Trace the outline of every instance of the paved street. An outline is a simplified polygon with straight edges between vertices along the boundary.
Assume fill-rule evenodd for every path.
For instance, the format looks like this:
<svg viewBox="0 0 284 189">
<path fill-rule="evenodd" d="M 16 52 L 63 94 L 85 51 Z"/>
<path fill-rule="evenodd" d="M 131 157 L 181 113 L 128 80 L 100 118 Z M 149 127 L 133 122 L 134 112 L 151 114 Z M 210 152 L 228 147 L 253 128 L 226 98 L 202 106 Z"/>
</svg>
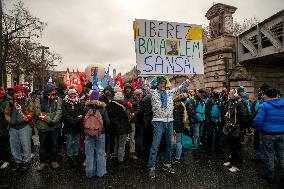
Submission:
<svg viewBox="0 0 284 189">
<path fill-rule="evenodd" d="M 243 169 L 237 174 L 230 173 L 222 164 L 226 161 L 227 157 L 225 154 L 210 156 L 203 153 L 194 157 L 190 151 L 184 154 L 181 164 L 174 166 L 176 169 L 176 174 L 170 175 L 162 170 L 160 165 L 157 170 L 157 178 L 152 180 L 147 177 L 147 170 L 142 163 L 136 163 L 128 161 L 129 168 L 123 172 L 118 172 L 115 167 L 113 162 L 109 161 L 108 166 L 108 174 L 105 178 L 86 179 L 83 168 L 72 168 L 62 167 L 58 170 L 46 170 L 39 174 L 34 167 L 26 173 L 22 172 L 12 175 L 6 170 L 0 172 L 0 188 L 19 188 L 24 189 L 39 188 L 43 189 L 84 188 L 157 188 L 222 188 L 230 189 L 235 188 L 247 188 L 251 189 L 256 188 L 261 188 L 265 189 L 272 188 L 282 188 L 276 184 L 271 184 L 264 180 L 259 175 L 259 171 L 261 163 L 249 159 L 246 151 Z M 246 145 L 250 144 L 250 139 Z M 36 157 L 34 161 L 36 163 L 37 159 Z"/>
</svg>

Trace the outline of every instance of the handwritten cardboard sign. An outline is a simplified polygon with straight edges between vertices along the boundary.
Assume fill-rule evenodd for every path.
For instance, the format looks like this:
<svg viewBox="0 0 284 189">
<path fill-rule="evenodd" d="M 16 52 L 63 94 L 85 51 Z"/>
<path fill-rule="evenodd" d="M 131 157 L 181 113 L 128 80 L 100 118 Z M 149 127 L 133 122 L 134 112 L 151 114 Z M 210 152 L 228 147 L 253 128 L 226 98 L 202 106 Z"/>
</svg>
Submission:
<svg viewBox="0 0 284 189">
<path fill-rule="evenodd" d="M 165 75 L 170 74 L 174 75 L 183 74 L 204 74 L 203 55 L 202 32 L 202 27 L 198 25 L 184 24 L 172 22 L 158 21 L 140 19 L 136 19 L 133 24 L 135 44 L 137 68 L 138 72 L 142 75 Z"/>
</svg>

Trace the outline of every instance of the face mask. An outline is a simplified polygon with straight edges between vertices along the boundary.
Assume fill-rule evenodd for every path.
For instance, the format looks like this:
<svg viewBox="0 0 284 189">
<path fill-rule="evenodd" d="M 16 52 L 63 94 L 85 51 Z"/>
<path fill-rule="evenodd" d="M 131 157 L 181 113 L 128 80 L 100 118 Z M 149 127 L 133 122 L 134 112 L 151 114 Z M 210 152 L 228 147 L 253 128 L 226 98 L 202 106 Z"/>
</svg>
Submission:
<svg viewBox="0 0 284 189">
<path fill-rule="evenodd" d="M 24 96 L 22 95 L 15 95 L 14 98 L 14 100 L 20 100 L 24 98 Z"/>
<path fill-rule="evenodd" d="M 75 95 L 70 95 L 68 96 L 70 101 L 76 101 L 77 100 L 77 96 Z"/>
</svg>

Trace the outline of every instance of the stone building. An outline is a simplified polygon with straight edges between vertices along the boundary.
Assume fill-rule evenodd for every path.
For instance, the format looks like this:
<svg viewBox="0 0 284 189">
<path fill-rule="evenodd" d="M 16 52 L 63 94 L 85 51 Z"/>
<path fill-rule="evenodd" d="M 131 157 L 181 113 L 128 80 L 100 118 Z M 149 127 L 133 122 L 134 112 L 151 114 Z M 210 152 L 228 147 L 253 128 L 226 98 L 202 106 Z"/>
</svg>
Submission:
<svg viewBox="0 0 284 189">
<path fill-rule="evenodd" d="M 281 11 L 270 17 L 236 37 L 233 36 L 233 14 L 238 8 L 219 3 L 212 6 L 206 13 L 206 17 L 210 22 L 210 37 L 212 38 L 207 41 L 206 48 L 207 50 L 204 55 L 205 73 L 205 87 L 221 88 L 225 82 L 231 87 L 244 86 L 253 97 L 262 83 L 266 83 L 280 90 L 283 95 L 284 89 L 284 34 L 284 10 Z"/>
</svg>

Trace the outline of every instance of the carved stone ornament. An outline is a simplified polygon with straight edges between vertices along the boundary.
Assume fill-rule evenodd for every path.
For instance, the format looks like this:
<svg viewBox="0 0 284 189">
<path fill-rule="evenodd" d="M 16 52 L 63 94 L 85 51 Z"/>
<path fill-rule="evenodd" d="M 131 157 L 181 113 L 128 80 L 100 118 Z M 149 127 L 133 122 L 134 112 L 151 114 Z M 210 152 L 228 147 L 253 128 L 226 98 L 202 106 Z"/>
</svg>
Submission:
<svg viewBox="0 0 284 189">
<path fill-rule="evenodd" d="M 247 81 L 252 79 L 251 75 L 248 72 L 245 67 L 238 66 L 240 67 L 236 67 L 233 69 L 229 78 L 230 81 Z"/>
<path fill-rule="evenodd" d="M 233 19 L 232 15 L 236 10 L 237 8 L 235 7 L 219 3 L 214 5 L 207 11 L 206 15 L 205 15 L 208 20 L 210 20 L 209 26 L 210 30 L 210 34 L 211 38 L 215 38 L 224 34 L 224 33 L 228 33 L 230 34 L 234 31 L 232 30 L 233 24 Z"/>
</svg>

